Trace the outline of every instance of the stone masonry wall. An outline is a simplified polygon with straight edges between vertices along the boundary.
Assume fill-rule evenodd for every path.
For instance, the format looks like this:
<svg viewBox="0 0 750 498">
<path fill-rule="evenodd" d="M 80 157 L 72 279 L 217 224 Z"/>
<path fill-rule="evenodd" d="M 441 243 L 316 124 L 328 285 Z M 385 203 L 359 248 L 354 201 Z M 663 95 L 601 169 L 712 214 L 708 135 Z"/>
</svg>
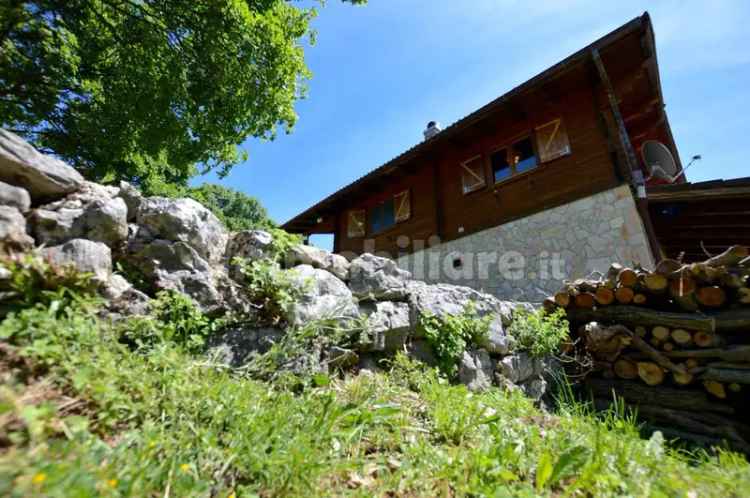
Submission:
<svg viewBox="0 0 750 498">
<path fill-rule="evenodd" d="M 634 199 L 629 187 L 624 185 L 607 191 L 448 242 L 396 259 L 399 266 L 413 273 L 415 277 L 430 282 L 442 282 L 466 285 L 504 299 L 516 299 L 537 302 L 559 289 L 563 281 L 587 276 L 596 271 L 605 273 L 613 260 L 626 264 L 639 263 L 647 267 L 653 266 L 653 260 L 642 221 L 637 211 Z"/>
</svg>

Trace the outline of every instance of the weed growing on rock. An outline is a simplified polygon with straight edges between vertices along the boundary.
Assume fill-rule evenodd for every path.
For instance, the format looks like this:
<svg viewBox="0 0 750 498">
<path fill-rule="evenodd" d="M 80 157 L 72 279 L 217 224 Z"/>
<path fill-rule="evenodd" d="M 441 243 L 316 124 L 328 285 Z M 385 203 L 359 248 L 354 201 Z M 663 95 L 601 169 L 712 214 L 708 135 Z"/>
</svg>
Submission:
<svg viewBox="0 0 750 498">
<path fill-rule="evenodd" d="M 533 311 L 518 307 L 514 314 L 514 319 L 507 331 L 516 340 L 516 349 L 524 350 L 535 356 L 553 355 L 559 352 L 561 344 L 569 337 L 569 324 L 566 318 L 565 310 L 559 309 L 550 314 L 541 309 Z"/>
<path fill-rule="evenodd" d="M 465 350 L 472 344 L 481 343 L 483 338 L 487 337 L 492 316 L 478 317 L 472 306 L 468 306 L 461 314 L 438 316 L 427 314 L 420 316 L 419 326 L 422 332 L 432 347 L 435 353 L 440 371 L 449 378 L 454 378 L 458 370 L 457 364 Z"/>
<path fill-rule="evenodd" d="M 238 266 L 244 288 L 249 300 L 257 310 L 257 318 L 260 324 L 269 324 L 273 325 L 283 322 L 290 308 L 304 291 L 290 276 L 288 272 L 280 268 L 277 263 L 266 259 L 254 261 L 249 261 L 242 258 L 236 258 L 231 262 Z"/>
</svg>

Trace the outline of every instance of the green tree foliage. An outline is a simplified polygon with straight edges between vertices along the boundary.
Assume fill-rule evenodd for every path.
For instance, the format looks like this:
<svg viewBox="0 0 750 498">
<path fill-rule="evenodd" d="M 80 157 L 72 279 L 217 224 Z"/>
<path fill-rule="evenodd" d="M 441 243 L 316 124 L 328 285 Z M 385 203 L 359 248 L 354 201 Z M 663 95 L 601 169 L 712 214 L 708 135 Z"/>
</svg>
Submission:
<svg viewBox="0 0 750 498">
<path fill-rule="evenodd" d="M 280 126 L 289 131 L 296 121 L 294 102 L 304 94 L 309 72 L 305 64 L 302 43 L 312 35 L 309 24 L 316 11 L 282 0 L 215 0 L 209 1 L 151 0 L 0 0 L 0 124 L 25 136 L 41 148 L 55 153 L 77 166 L 88 178 L 100 181 L 123 179 L 151 189 L 161 183 L 183 184 L 200 169 L 225 173 L 242 158 L 236 146 L 248 137 L 272 139 Z"/>
<path fill-rule="evenodd" d="M 258 200 L 239 191 L 216 184 L 204 184 L 198 187 L 186 189 L 184 195 L 192 198 L 208 208 L 232 231 L 260 228 L 270 228 L 275 226 L 274 222 L 270 219 L 266 210 Z"/>
</svg>

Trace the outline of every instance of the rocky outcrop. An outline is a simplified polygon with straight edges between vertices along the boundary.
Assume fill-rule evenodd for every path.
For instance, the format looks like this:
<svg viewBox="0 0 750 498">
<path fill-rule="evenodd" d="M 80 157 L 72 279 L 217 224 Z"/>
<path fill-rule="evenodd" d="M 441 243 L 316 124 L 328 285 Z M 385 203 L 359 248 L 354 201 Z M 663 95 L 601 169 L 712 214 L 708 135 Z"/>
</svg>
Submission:
<svg viewBox="0 0 750 498">
<path fill-rule="evenodd" d="M 407 287 L 411 279 L 410 273 L 398 267 L 394 261 L 389 259 L 375 256 L 371 254 L 364 254 L 351 262 L 349 273 L 349 285 L 354 295 L 361 300 L 404 300 L 408 296 Z"/>
<path fill-rule="evenodd" d="M 149 313 L 150 297 L 113 271 L 113 259 L 139 275 L 138 287 L 152 296 L 157 290 L 170 289 L 189 295 L 202 311 L 210 315 L 242 317 L 242 322 L 208 341 L 215 358 L 232 366 L 241 366 L 283 340 L 297 338 L 288 334 L 307 333 L 306 326 L 318 323 L 322 334 L 330 334 L 281 359 L 278 368 L 296 372 L 327 372 L 333 369 L 376 368 L 380 360 L 400 352 L 430 364 L 437 364 L 432 344 L 422 334 L 420 324 L 425 316 L 444 318 L 472 310 L 478 317 L 489 317 L 489 333 L 463 351 L 457 366 L 458 379 L 476 392 L 497 385 L 521 390 L 538 399 L 546 389 L 545 373 L 550 364 L 515 350 L 506 330 L 513 320 L 516 303 L 509 303 L 467 287 L 444 284 L 429 285 L 415 280 L 391 260 L 366 253 L 352 260 L 308 245 L 292 246 L 278 263 L 278 241 L 267 231 L 253 229 L 230 234 L 214 214 L 194 200 L 143 196 L 131 185 L 106 186 L 84 181 L 76 171 L 58 160 L 42 155 L 13 135 L 2 131 L 0 145 L 0 254 L 13 254 L 41 246 L 40 253 L 54 265 L 70 266 L 92 275 L 107 303 L 107 314 L 113 319 Z M 245 279 L 233 262 L 237 257 L 250 261 L 264 261 L 290 282 L 296 299 L 279 307 L 282 314 L 268 321 L 248 295 Z"/>
<path fill-rule="evenodd" d="M 51 263 L 61 266 L 72 266 L 81 272 L 93 274 L 94 281 L 104 284 L 108 281 L 112 272 L 112 267 L 111 252 L 109 247 L 102 243 L 83 239 L 74 239 L 63 244 L 42 249 L 43 254 Z"/>
<path fill-rule="evenodd" d="M 136 213 L 136 222 L 140 228 L 139 233 L 140 238 L 154 240 L 160 239 L 175 242 L 183 242 L 189 245 L 202 257 L 212 264 L 220 262 L 224 254 L 228 238 L 228 233 L 217 217 L 206 208 L 194 200 L 189 198 L 171 199 L 160 197 L 151 197 L 143 199 Z"/>
<path fill-rule="evenodd" d="M 126 239 L 128 234 L 127 219 L 127 206 L 122 198 L 115 196 L 120 192 L 117 188 L 101 186 L 87 181 L 80 190 L 56 202 L 44 205 L 34 210 L 30 218 L 33 234 L 37 244 L 53 245 L 77 238 L 84 238 L 104 243 L 113 247 Z"/>
<path fill-rule="evenodd" d="M 0 255 L 28 251 L 33 247 L 34 241 L 26 232 L 26 220 L 22 214 L 16 207 L 0 205 Z"/>
<path fill-rule="evenodd" d="M 295 245 L 289 251 L 285 258 L 286 264 L 291 267 L 298 265 L 307 265 L 330 272 L 339 279 L 343 281 L 349 280 L 350 272 L 350 264 L 348 260 L 340 255 L 330 253 L 322 249 L 313 246 L 305 245 Z"/>
<path fill-rule="evenodd" d="M 29 144 L 16 135 L 0 128 L 0 180 L 8 184 L 23 188 L 29 193 L 32 201 L 36 203 L 58 199 L 79 189 L 84 181 L 83 177 L 75 170 L 60 160 L 40 153 Z"/>
<path fill-rule="evenodd" d="M 25 189 L 7 184 L 3 182 L 0 182 L 0 205 L 2 205 L 16 208 L 22 213 L 26 213 L 30 208 L 31 202 L 29 194 Z"/>
<path fill-rule="evenodd" d="M 346 284 L 327 271 L 315 268 L 309 265 L 299 265 L 287 271 L 295 286 L 303 291 L 301 297 L 292 305 L 287 314 L 287 322 L 293 326 L 299 326 L 315 320 L 328 319 L 335 319 L 345 321 L 358 317 L 359 311 L 356 301 Z"/>
</svg>

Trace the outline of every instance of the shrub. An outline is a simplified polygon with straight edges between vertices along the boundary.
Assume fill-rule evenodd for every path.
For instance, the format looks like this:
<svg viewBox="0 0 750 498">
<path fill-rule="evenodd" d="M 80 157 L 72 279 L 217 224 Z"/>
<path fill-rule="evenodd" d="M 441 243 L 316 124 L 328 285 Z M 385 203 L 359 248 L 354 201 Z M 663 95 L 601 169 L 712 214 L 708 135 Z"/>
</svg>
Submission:
<svg viewBox="0 0 750 498">
<path fill-rule="evenodd" d="M 478 317 L 473 306 L 469 304 L 460 315 L 447 315 L 440 317 L 428 314 L 421 316 L 419 326 L 433 349 L 437 358 L 439 371 L 450 378 L 456 377 L 457 369 L 457 364 L 468 345 L 479 342 L 487 336 L 492 316 Z"/>
<path fill-rule="evenodd" d="M 150 303 L 152 316 L 136 318 L 125 323 L 121 332 L 124 338 L 141 348 L 148 348 L 157 343 L 173 343 L 190 352 L 199 352 L 205 344 L 206 339 L 226 325 L 226 319 L 212 319 L 204 315 L 197 307 L 191 298 L 177 291 L 171 290 L 159 291 L 154 300 Z"/>
<path fill-rule="evenodd" d="M 293 280 L 288 273 L 281 269 L 276 262 L 268 260 L 249 261 L 242 258 L 234 258 L 232 263 L 238 266 L 244 285 L 244 290 L 248 298 L 257 310 L 256 319 L 262 324 L 269 324 L 273 325 L 283 322 L 284 318 L 292 305 L 301 295 L 304 289 L 299 287 Z"/>
<path fill-rule="evenodd" d="M 7 312 L 26 308 L 40 304 L 46 306 L 58 301 L 57 309 L 85 296 L 93 296 L 96 292 L 97 286 L 91 279 L 91 274 L 79 272 L 71 266 L 59 266 L 51 264 L 37 253 L 30 253 L 21 256 L 0 258 L 0 270 L 5 269 L 10 274 L 8 278 L 0 280 L 0 317 L 4 316 Z"/>
<path fill-rule="evenodd" d="M 564 310 L 560 309 L 550 314 L 541 309 L 531 312 L 524 308 L 519 308 L 515 311 L 513 320 L 507 332 L 516 340 L 516 349 L 525 350 L 535 356 L 542 356 L 559 353 L 560 345 L 569 337 L 569 324 Z"/>
</svg>

